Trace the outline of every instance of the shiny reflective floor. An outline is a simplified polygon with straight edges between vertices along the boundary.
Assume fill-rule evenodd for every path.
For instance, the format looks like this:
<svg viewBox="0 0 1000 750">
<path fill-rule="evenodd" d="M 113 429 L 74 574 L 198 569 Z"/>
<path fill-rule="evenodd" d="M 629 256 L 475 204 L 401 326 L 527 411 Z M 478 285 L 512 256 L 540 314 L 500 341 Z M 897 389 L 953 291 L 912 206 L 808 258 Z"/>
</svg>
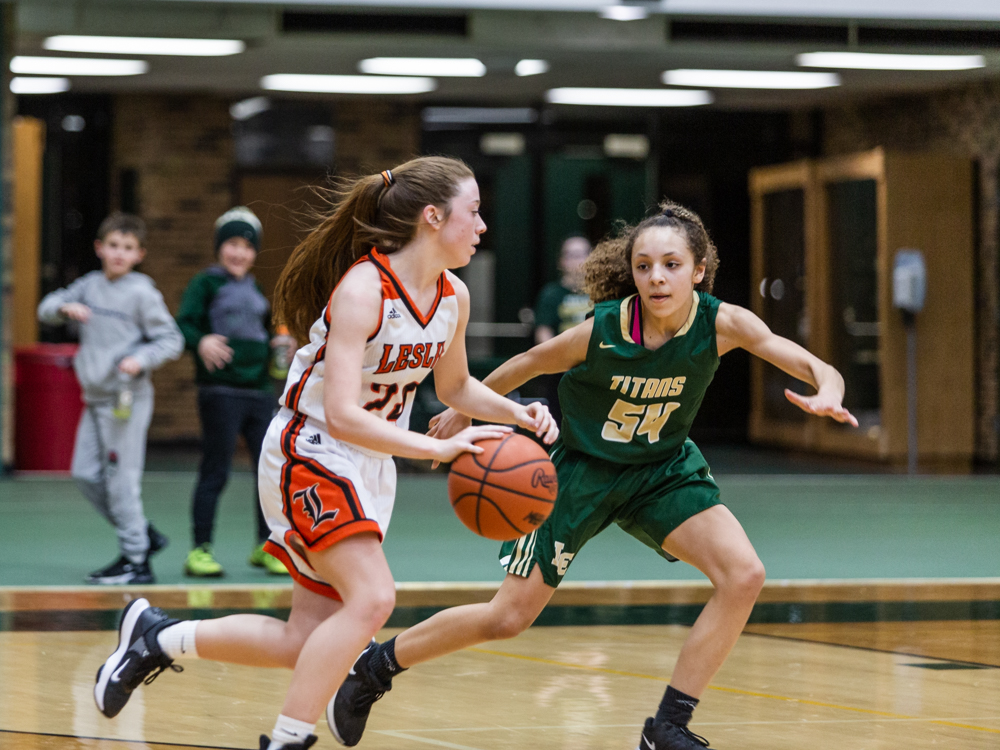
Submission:
<svg viewBox="0 0 1000 750">
<path fill-rule="evenodd" d="M 973 622 L 756 625 L 744 636 L 704 697 L 691 727 L 721 750 L 937 748 L 996 750 L 1000 745 L 1000 631 L 996 621 Z M 360 749 L 413 750 L 435 747 L 456 750 L 633 750 L 644 718 L 655 710 L 688 628 L 677 625 L 643 626 L 535 627 L 513 640 L 467 650 L 418 667 L 397 678 L 394 688 L 376 707 Z M 30 750 L 120 750 L 204 747 L 256 749 L 258 734 L 271 731 L 290 673 L 193 661 L 183 674 L 165 673 L 153 684 L 140 689 L 119 717 L 108 721 L 95 710 L 92 695 L 94 673 L 116 641 L 113 631 L 81 632 L 0 632 L 0 747 Z M 318 749 L 338 747 L 321 722 Z"/>
</svg>

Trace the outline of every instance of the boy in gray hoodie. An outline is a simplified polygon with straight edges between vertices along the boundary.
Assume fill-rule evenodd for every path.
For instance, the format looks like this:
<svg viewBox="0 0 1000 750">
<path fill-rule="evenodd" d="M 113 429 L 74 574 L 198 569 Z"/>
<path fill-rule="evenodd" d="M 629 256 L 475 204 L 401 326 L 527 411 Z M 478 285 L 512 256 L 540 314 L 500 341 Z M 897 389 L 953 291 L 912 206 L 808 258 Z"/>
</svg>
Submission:
<svg viewBox="0 0 1000 750">
<path fill-rule="evenodd" d="M 102 221 L 94 246 L 103 270 L 88 273 L 65 288 L 50 293 L 39 303 L 38 316 L 43 323 L 60 324 L 72 319 L 79 324 L 80 346 L 73 365 L 82 388 L 85 407 L 77 431 L 71 473 L 84 495 L 116 529 L 121 553 L 117 561 L 89 575 L 86 582 L 104 584 L 139 584 L 155 582 L 148 557 L 163 548 L 168 540 L 145 521 L 140 486 L 145 456 L 146 436 L 153 409 L 153 391 L 149 373 L 168 361 L 178 358 L 183 349 L 183 338 L 151 278 L 131 270 L 144 259 L 145 226 L 140 218 L 117 212 Z"/>
</svg>

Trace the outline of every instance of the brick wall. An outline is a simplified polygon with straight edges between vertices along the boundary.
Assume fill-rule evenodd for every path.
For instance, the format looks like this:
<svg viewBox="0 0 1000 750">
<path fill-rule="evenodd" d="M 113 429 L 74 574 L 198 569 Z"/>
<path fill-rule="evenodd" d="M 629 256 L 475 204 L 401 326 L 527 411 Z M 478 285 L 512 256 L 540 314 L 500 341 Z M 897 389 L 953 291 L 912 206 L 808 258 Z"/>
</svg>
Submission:
<svg viewBox="0 0 1000 750">
<path fill-rule="evenodd" d="M 338 173 L 349 175 L 377 172 L 397 165 L 419 154 L 420 148 L 421 127 L 418 108 L 414 105 L 383 100 L 356 100 L 338 102 L 335 116 L 336 148 L 336 168 Z"/>
<path fill-rule="evenodd" d="M 227 100 L 204 96 L 121 95 L 115 99 L 112 185 L 118 190 L 118 176 L 123 169 L 135 169 L 138 210 L 148 224 L 147 257 L 141 269 L 155 280 L 170 310 L 176 314 L 183 290 L 194 274 L 215 260 L 212 241 L 214 220 L 232 205 L 233 151 Z M 191 357 L 187 354 L 162 368 L 153 375 L 156 392 L 155 411 L 149 434 L 150 441 L 197 439 L 199 433 Z M 112 194 L 112 205 L 120 206 L 121 195 Z"/>
<path fill-rule="evenodd" d="M 1000 196 L 1000 83 L 995 81 L 956 88 L 929 95 L 898 97 L 854 104 L 828 110 L 824 119 L 824 147 L 827 154 L 849 153 L 881 146 L 895 150 L 939 151 L 959 154 L 977 160 L 979 167 L 979 219 L 976 270 L 976 456 L 981 460 L 995 461 L 998 457 L 998 378 L 1000 370 Z"/>
<path fill-rule="evenodd" d="M 136 170 L 138 210 L 148 223 L 147 258 L 141 269 L 155 280 L 172 312 L 176 313 L 184 289 L 194 274 L 214 261 L 212 238 L 214 220 L 234 204 L 239 175 L 235 166 L 228 98 L 205 96 L 121 95 L 115 99 L 112 206 L 121 207 L 118 176 L 124 168 Z M 413 105 L 374 100 L 357 100 L 337 103 L 335 120 L 337 173 L 348 174 L 376 171 L 395 165 L 417 154 L 420 146 L 419 110 Z M 154 375 L 156 406 L 148 437 L 152 441 L 182 441 L 198 439 L 199 431 L 191 354 L 186 354 L 178 361 L 164 366 Z"/>
</svg>

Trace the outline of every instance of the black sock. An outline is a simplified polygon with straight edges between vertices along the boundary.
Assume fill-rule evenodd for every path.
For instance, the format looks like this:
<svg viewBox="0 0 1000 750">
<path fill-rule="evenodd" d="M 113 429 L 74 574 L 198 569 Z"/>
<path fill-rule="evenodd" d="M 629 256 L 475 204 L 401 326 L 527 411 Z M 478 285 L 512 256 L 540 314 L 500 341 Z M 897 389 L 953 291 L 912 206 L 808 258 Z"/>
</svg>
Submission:
<svg viewBox="0 0 1000 750">
<path fill-rule="evenodd" d="M 668 685 L 663 698 L 659 706 L 655 719 L 657 723 L 668 722 L 685 728 L 690 721 L 694 710 L 700 701 Z"/>
<path fill-rule="evenodd" d="M 395 655 L 395 636 L 384 643 L 378 645 L 369 662 L 369 668 L 379 681 L 386 685 L 397 674 L 405 670 L 397 663 Z"/>
</svg>

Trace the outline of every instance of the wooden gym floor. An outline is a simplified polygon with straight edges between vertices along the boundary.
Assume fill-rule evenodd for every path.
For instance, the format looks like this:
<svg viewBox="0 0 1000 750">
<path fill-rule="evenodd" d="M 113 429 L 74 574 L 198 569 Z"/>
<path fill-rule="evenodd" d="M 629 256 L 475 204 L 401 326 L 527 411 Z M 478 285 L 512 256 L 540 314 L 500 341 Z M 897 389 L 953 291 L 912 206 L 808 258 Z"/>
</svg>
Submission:
<svg viewBox="0 0 1000 750">
<path fill-rule="evenodd" d="M 692 728 L 721 750 L 842 750 L 1000 749 L 1000 578 L 1000 546 L 996 542 L 1000 519 L 996 477 L 930 478 L 718 475 L 726 501 L 740 518 L 768 569 L 770 579 L 733 654 L 704 696 Z M 142 595 L 180 617 L 210 617 L 234 611 L 288 612 L 290 586 L 245 565 L 252 543 L 251 476 L 234 475 L 220 508 L 216 550 L 227 569 L 226 585 L 190 585 L 179 573 L 187 550 L 188 504 L 194 475 L 181 472 L 145 476 L 146 511 L 175 542 L 153 563 L 162 585 L 139 590 L 74 586 L 86 572 L 107 562 L 114 550 L 113 534 L 65 479 L 46 477 L 0 481 L 0 726 L 1 750 L 175 750 L 195 747 L 256 749 L 258 734 L 271 731 L 290 673 L 196 662 L 139 690 L 119 717 L 109 721 L 98 713 L 91 698 L 95 671 L 114 645 L 118 611 L 131 596 Z M 360 750 L 633 750 L 644 718 L 655 710 L 685 635 L 711 591 L 696 570 L 667 564 L 613 528 L 587 545 L 537 625 L 514 640 L 483 645 L 425 664 L 404 675 L 375 710 Z M 468 534 L 446 506 L 442 477 L 404 478 L 385 550 L 400 583 L 391 634 L 447 606 L 490 598 L 501 576 L 495 544 Z M 338 748 L 322 721 L 318 728 L 320 750 Z M 38 536 L 44 530 L 48 554 L 39 556 Z"/>
<path fill-rule="evenodd" d="M 769 623 L 751 624 L 704 697 L 693 728 L 722 750 L 945 748 L 976 750 L 1000 748 L 1000 629 L 995 618 L 979 620 Z M 213 603 L 227 610 L 287 606 L 287 591 L 279 587 L 261 591 L 230 587 L 160 588 L 128 593 L 111 589 L 1 590 L 0 603 L 7 618 L 0 634 L 0 748 L 23 750 L 256 748 L 258 733 L 270 731 L 290 676 L 288 672 L 199 662 L 190 663 L 183 674 L 163 673 L 154 684 L 140 689 L 120 716 L 110 721 L 98 714 L 91 697 L 95 670 L 116 643 L 114 631 L 91 629 L 114 616 L 108 605 L 136 593 L 148 594 L 157 604 L 210 617 Z M 655 709 L 688 628 L 685 624 L 538 626 L 510 641 L 486 644 L 425 664 L 402 676 L 374 712 L 362 748 L 373 750 L 416 750 L 435 747 L 456 750 L 633 750 L 644 718 Z M 899 604 L 952 614 L 956 605 L 975 611 L 996 605 L 1000 579 L 973 582 L 781 582 L 769 584 L 761 598 L 762 607 L 824 605 L 830 612 L 854 599 L 891 614 Z M 561 589 L 554 608 L 565 620 L 587 615 L 578 605 L 584 600 L 628 617 L 647 608 L 697 606 L 709 593 L 704 585 L 581 585 Z M 492 587 L 403 587 L 400 608 L 424 613 L 439 606 L 489 597 Z M 321 721 L 318 748 L 338 748 Z"/>
</svg>

